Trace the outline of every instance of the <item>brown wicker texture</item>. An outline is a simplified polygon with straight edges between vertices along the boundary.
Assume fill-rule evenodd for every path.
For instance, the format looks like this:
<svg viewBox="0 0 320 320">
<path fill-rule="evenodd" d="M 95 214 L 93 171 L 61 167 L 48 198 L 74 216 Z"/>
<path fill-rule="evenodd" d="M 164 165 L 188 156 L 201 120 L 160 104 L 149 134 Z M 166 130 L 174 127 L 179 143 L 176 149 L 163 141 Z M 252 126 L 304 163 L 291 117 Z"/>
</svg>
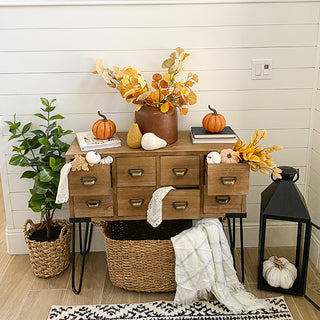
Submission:
<svg viewBox="0 0 320 320">
<path fill-rule="evenodd" d="M 112 226 L 109 224 L 104 226 L 104 236 L 106 248 L 107 262 L 110 279 L 115 286 L 128 290 L 143 292 L 169 292 L 176 290 L 175 273 L 175 258 L 173 246 L 170 240 L 112 240 Z"/>
<path fill-rule="evenodd" d="M 70 257 L 71 229 L 71 225 L 65 220 L 52 220 L 52 226 L 62 226 L 59 238 L 57 240 L 50 242 L 47 241 L 43 242 L 28 239 L 30 238 L 28 237 L 36 231 L 45 228 L 45 222 L 34 224 L 29 218 L 24 225 L 24 234 L 26 243 L 29 251 L 30 261 L 35 275 L 42 278 L 49 278 L 57 275 L 63 272 L 70 264 Z M 27 229 L 29 224 L 31 228 Z"/>
</svg>

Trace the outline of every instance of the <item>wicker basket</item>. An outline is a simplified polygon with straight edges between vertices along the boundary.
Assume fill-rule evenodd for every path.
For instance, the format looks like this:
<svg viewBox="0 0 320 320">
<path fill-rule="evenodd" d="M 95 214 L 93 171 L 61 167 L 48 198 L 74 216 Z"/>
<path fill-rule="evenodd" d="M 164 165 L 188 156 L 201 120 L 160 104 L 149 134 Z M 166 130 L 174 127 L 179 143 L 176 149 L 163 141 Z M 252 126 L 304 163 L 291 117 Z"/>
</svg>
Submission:
<svg viewBox="0 0 320 320">
<path fill-rule="evenodd" d="M 42 278 L 49 278 L 57 275 L 63 272 L 70 264 L 70 257 L 71 229 L 71 225 L 65 220 L 52 220 L 52 226 L 61 226 L 63 227 L 57 240 L 50 242 L 47 241 L 43 242 L 28 239 L 30 238 L 28 237 L 36 231 L 45 228 L 45 222 L 34 224 L 29 218 L 24 225 L 24 234 L 26 243 L 29 251 L 30 261 L 35 275 Z M 29 224 L 31 228 L 27 229 Z"/>
<path fill-rule="evenodd" d="M 175 258 L 173 246 L 170 240 L 165 240 L 162 238 L 169 238 L 177 234 L 184 229 L 191 226 L 191 221 L 184 221 L 174 225 L 171 220 L 169 226 L 164 222 L 160 225 L 161 229 L 148 233 L 148 227 L 144 221 L 123 221 L 107 223 L 104 227 L 104 236 L 106 248 L 107 262 L 110 279 L 115 286 L 128 290 L 143 292 L 168 292 L 176 290 L 175 273 Z M 136 240 L 120 240 L 124 237 Z M 152 240 L 155 236 L 162 240 Z M 137 240 L 139 238 L 144 240 Z"/>
</svg>

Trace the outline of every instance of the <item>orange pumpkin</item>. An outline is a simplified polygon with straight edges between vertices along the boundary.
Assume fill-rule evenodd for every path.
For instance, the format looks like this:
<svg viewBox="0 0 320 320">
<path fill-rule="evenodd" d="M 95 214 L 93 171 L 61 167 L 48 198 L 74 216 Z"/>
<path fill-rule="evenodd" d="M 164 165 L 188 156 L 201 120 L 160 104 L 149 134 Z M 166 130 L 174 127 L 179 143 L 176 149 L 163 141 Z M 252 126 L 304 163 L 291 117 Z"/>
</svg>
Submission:
<svg viewBox="0 0 320 320">
<path fill-rule="evenodd" d="M 202 121 L 202 125 L 204 129 L 208 131 L 213 133 L 217 133 L 221 131 L 225 128 L 226 124 L 226 121 L 223 115 L 219 114 L 218 114 L 216 110 L 211 108 L 209 104 L 208 108 L 213 112 L 205 115 Z"/>
<path fill-rule="evenodd" d="M 116 131 L 116 127 L 115 123 L 111 120 L 106 118 L 107 117 L 99 112 L 101 111 L 98 111 L 98 115 L 102 117 L 103 118 L 98 120 L 93 124 L 92 129 L 92 131 L 94 135 L 96 138 L 104 140 L 109 138 L 113 136 L 113 135 Z"/>
</svg>

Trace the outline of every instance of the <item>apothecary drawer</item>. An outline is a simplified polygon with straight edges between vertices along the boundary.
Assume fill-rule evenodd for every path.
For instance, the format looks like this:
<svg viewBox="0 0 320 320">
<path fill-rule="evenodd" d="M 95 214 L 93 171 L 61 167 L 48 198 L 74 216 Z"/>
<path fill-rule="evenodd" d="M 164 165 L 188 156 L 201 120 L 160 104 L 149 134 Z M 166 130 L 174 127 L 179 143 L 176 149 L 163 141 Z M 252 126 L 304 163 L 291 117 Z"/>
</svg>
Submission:
<svg viewBox="0 0 320 320">
<path fill-rule="evenodd" d="M 108 194 L 111 189 L 111 181 L 110 164 L 96 164 L 89 167 L 89 171 L 70 171 L 68 176 L 69 184 L 69 190 L 70 196 L 77 195 L 101 195 Z"/>
<path fill-rule="evenodd" d="M 197 189 L 176 189 L 170 191 L 162 201 L 162 207 L 163 219 L 176 219 L 195 218 L 199 217 L 200 213 L 200 191 Z"/>
<path fill-rule="evenodd" d="M 206 163 L 206 173 L 207 195 L 244 195 L 248 194 L 249 188 L 249 166 L 247 163 L 229 164 L 222 163 L 218 164 L 210 164 Z"/>
<path fill-rule="evenodd" d="M 117 180 L 117 187 L 142 186 L 156 186 L 156 162 L 155 157 L 130 157 L 128 158 L 116 158 Z"/>
<path fill-rule="evenodd" d="M 160 156 L 160 186 L 167 186 L 171 185 L 176 186 L 199 186 L 199 162 L 200 164 L 199 156 Z"/>
<path fill-rule="evenodd" d="M 103 217 L 113 217 L 113 194 L 101 196 L 85 196 L 73 197 L 74 216 L 75 218 L 84 217 L 96 218 Z"/>
<path fill-rule="evenodd" d="M 215 214 L 223 216 L 227 213 L 244 213 L 246 209 L 246 196 L 234 195 L 215 195 L 211 196 L 205 195 L 204 198 L 204 214 Z"/>
<path fill-rule="evenodd" d="M 142 217 L 147 217 L 147 211 L 148 205 L 154 191 L 155 191 L 155 187 L 140 187 L 138 188 L 118 188 L 117 191 L 118 213 L 118 216 L 123 217 L 133 216 Z"/>
</svg>

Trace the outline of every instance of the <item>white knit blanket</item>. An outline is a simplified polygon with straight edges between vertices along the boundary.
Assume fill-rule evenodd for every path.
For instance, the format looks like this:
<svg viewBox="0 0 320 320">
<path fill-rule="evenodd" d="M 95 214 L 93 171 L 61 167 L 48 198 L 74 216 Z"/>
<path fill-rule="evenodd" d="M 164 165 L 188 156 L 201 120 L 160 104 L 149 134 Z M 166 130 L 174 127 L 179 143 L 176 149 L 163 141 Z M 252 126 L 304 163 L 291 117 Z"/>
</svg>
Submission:
<svg viewBox="0 0 320 320">
<path fill-rule="evenodd" d="M 219 219 L 202 219 L 193 227 L 180 233 L 171 239 L 175 253 L 175 274 L 177 286 L 174 302 L 181 304 L 191 303 L 196 300 L 203 299 L 209 300 L 213 295 L 230 310 L 237 313 L 246 312 L 264 307 L 263 301 L 255 298 L 252 294 L 248 293 L 238 279 L 233 264 L 233 260 L 227 239 Z"/>
</svg>

